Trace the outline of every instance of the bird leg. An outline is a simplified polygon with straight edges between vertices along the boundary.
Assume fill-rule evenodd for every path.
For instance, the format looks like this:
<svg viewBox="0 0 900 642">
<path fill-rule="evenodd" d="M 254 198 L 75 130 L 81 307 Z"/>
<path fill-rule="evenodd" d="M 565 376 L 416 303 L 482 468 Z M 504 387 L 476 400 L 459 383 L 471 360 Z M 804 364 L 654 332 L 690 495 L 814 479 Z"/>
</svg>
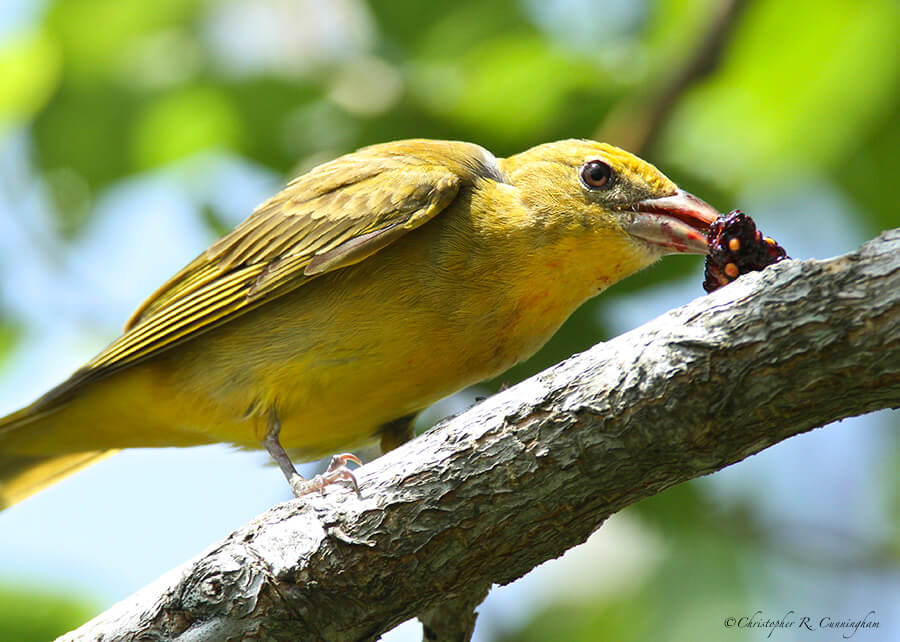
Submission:
<svg viewBox="0 0 900 642">
<path fill-rule="evenodd" d="M 350 482 L 358 497 L 361 497 L 356 479 L 353 473 L 346 464 L 351 461 L 359 465 L 363 464 L 355 455 L 348 453 L 333 456 L 327 470 L 323 473 L 309 480 L 301 476 L 296 470 L 287 453 L 281 444 L 279 438 L 281 426 L 276 413 L 272 412 L 270 416 L 269 429 L 261 443 L 279 467 L 287 480 L 293 494 L 299 497 L 318 490 L 324 494 L 324 487 L 341 480 L 346 480 Z"/>
<path fill-rule="evenodd" d="M 413 424 L 419 412 L 415 412 L 386 423 L 379 428 L 380 440 L 380 449 L 382 454 L 386 453 L 414 438 L 415 434 Z"/>
</svg>

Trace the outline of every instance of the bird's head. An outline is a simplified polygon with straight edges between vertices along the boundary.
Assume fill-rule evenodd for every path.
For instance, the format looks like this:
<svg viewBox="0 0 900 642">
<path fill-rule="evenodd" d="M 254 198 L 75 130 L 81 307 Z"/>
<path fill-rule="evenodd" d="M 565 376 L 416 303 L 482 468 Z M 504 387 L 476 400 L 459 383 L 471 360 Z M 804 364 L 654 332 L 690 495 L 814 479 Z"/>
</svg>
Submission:
<svg viewBox="0 0 900 642">
<path fill-rule="evenodd" d="M 565 140 L 541 145 L 501 161 L 501 168 L 512 185 L 516 187 L 524 204 L 537 216 L 544 218 L 550 224 L 615 238 L 646 258 L 648 264 L 664 254 L 679 253 L 705 254 L 707 250 L 706 230 L 719 214 L 712 206 L 682 190 L 650 163 L 611 145 L 585 140 Z"/>
</svg>

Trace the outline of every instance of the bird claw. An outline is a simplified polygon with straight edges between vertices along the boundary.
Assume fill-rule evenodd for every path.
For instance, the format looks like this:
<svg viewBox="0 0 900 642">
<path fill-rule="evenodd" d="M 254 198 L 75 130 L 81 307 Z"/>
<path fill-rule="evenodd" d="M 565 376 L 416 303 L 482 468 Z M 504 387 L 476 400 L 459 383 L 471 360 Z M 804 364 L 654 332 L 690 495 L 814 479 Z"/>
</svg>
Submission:
<svg viewBox="0 0 900 642">
<path fill-rule="evenodd" d="M 324 495 L 325 487 L 339 481 L 345 480 L 350 482 L 357 496 L 361 499 L 361 496 L 356 478 L 352 471 L 347 466 L 348 461 L 362 466 L 362 461 L 350 452 L 338 455 L 334 455 L 326 471 L 308 480 L 296 474 L 290 479 L 290 487 L 296 498 L 317 491 Z"/>
</svg>

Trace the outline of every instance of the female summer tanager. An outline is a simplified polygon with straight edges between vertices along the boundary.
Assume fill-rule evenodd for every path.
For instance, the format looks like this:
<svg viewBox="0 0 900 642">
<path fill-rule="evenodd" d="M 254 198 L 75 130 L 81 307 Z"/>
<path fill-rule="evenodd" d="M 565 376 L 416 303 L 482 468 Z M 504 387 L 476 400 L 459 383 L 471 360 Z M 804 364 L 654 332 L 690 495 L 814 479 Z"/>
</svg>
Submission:
<svg viewBox="0 0 900 642">
<path fill-rule="evenodd" d="M 543 144 L 503 160 L 472 143 L 412 139 L 368 147 L 321 165 L 296 179 L 152 294 L 129 319 L 121 336 L 67 380 L 25 408 L 0 420 L 0 506 L 9 505 L 120 448 L 186 446 L 224 442 L 246 447 L 265 447 L 278 462 L 297 495 L 350 475 L 343 465 L 353 456 L 337 456 L 327 474 L 308 483 L 296 474 L 284 448 L 315 458 L 381 436 L 383 449 L 406 440 L 413 413 L 461 388 L 497 374 L 534 353 L 582 302 L 668 253 L 706 253 L 705 230 L 718 214 L 714 208 L 680 189 L 653 166 L 613 146 L 581 139 Z"/>
</svg>

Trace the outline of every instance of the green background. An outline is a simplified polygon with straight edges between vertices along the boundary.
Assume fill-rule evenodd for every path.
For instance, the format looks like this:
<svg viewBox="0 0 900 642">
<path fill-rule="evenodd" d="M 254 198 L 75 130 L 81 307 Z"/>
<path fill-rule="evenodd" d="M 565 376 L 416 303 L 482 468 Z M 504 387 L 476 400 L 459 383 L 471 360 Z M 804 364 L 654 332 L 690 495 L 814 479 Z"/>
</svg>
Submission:
<svg viewBox="0 0 900 642">
<path fill-rule="evenodd" d="M 742 1 L 721 33 L 722 47 L 685 80 L 680 74 L 699 53 L 728 4 L 715 0 L 458 0 L 454 2 L 269 0 L 8 0 L 0 9 L 0 401 L 9 412 L 52 386 L 116 335 L 119 326 L 144 296 L 297 172 L 363 145 L 411 136 L 476 141 L 501 157 L 559 137 L 589 137 L 628 147 L 653 162 L 685 188 L 725 211 L 740 206 L 798 259 L 843 253 L 900 222 L 895 186 L 900 174 L 900 5 L 893 0 Z M 900 639 L 900 445 L 897 413 L 884 412 L 801 436 L 709 478 L 676 487 L 613 518 L 584 548 L 493 594 L 481 609 L 477 640 L 764 640 L 768 631 L 731 630 L 721 624 L 727 616 L 796 614 L 854 620 L 874 609 L 882 628 L 857 633 L 858 640 Z M 283 481 L 259 456 L 220 448 L 122 454 L 0 515 L 0 640 L 46 640 L 79 624 L 286 496 Z M 702 294 L 702 260 L 675 256 L 614 287 L 579 310 L 541 352 L 500 379 L 445 401 L 423 418 L 423 426 L 487 393 Z M 416 639 L 415 625 L 407 624 L 390 639 Z M 776 631 L 772 638 L 791 639 L 796 631 Z"/>
</svg>

